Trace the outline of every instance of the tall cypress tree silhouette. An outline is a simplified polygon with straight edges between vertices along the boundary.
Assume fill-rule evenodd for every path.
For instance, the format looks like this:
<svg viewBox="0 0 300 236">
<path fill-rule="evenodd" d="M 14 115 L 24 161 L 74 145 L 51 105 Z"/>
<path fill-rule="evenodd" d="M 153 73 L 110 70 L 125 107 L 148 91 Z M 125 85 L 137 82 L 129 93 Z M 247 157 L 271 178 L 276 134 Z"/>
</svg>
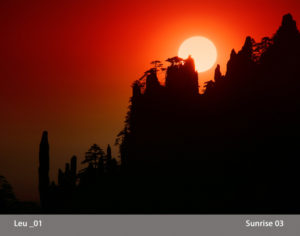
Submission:
<svg viewBox="0 0 300 236">
<path fill-rule="evenodd" d="M 49 181 L 49 149 L 48 136 L 48 132 L 44 131 L 42 135 L 42 138 L 40 143 L 39 154 L 39 185 L 40 203 L 42 208 L 45 209 L 47 208 L 48 199 Z"/>
</svg>

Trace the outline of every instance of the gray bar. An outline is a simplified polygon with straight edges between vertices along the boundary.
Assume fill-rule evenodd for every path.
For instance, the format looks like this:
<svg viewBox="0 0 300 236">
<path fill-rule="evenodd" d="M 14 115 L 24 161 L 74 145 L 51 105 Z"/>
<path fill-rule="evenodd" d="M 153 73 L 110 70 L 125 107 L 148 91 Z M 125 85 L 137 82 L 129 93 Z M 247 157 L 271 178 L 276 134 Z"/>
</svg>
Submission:
<svg viewBox="0 0 300 236">
<path fill-rule="evenodd" d="M 278 235 L 291 236 L 300 235 L 300 215 L 275 215 L 271 216 L 257 215 L 181 215 L 0 215 L 0 235 L 11 236 L 33 236 L 37 235 L 48 236 L 128 236 L 217 236 L 231 236 L 270 235 L 274 236 Z M 247 221 L 249 224 L 260 225 L 255 227 L 246 227 Z M 20 225 L 26 225 L 27 221 L 27 227 Z"/>
</svg>

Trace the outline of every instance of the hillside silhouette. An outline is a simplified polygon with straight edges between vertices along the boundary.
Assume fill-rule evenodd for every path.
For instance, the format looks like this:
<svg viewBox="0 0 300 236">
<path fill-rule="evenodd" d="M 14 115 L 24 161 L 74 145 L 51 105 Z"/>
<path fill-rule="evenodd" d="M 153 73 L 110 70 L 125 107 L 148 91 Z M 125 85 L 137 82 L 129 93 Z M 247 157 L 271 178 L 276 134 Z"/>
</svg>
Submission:
<svg viewBox="0 0 300 236">
<path fill-rule="evenodd" d="M 169 67 L 163 69 L 161 61 L 152 61 L 152 66 L 140 79 L 134 82 L 132 88 L 133 92 L 124 128 L 117 140 L 120 146 L 121 166 L 114 165 L 114 174 L 109 175 L 110 171 L 103 171 L 105 160 L 100 158 L 106 155 L 100 151 L 99 158 L 89 164 L 86 173 L 87 177 L 79 176 L 79 188 L 74 190 L 83 201 L 72 198 L 74 202 L 68 209 L 78 206 L 81 211 L 124 213 L 282 213 L 299 212 L 299 195 L 297 190 L 299 183 L 299 151 L 300 79 L 299 75 L 300 61 L 300 35 L 291 14 L 283 16 L 282 24 L 272 38 L 264 37 L 261 42 L 255 42 L 251 37 L 247 37 L 241 50 L 237 52 L 232 50 L 225 75 L 221 74 L 219 64 L 216 68 L 214 79 L 205 83 L 205 94 L 199 94 L 198 76 L 192 57 L 185 60 L 177 57 L 168 58 Z M 166 73 L 164 85 L 160 83 L 156 75 L 159 70 Z M 64 201 L 70 203 L 71 194 Z M 75 186 L 74 182 L 68 186 Z"/>
<path fill-rule="evenodd" d="M 203 95 L 199 93 L 198 77 L 193 58 L 182 59 L 178 57 L 173 57 L 166 60 L 169 64 L 165 69 L 161 61 L 152 61 L 152 66 L 142 77 L 133 83 L 129 109 L 124 128 L 118 136 L 116 142 L 120 149 L 121 164 L 112 156 L 110 145 L 105 151 L 96 144 L 91 146 L 82 162 L 86 166 L 78 172 L 77 157 L 72 157 L 63 170 L 59 170 L 57 183 L 49 181 L 49 154 L 48 133 L 44 131 L 40 145 L 39 187 L 42 212 L 49 213 L 254 213 L 300 213 L 299 179 L 300 107 L 300 34 L 291 14 L 283 15 L 282 24 L 273 36 L 263 38 L 260 42 L 256 42 L 249 35 L 240 51 L 232 50 L 224 76 L 218 64 L 212 81 L 206 81 Z M 157 76 L 158 71 L 165 71 L 165 82 L 161 83 Z"/>
<path fill-rule="evenodd" d="M 201 211 L 201 201 L 205 201 L 206 207 L 221 212 L 268 212 L 272 211 L 289 212 L 299 211 L 299 195 L 297 191 L 299 180 L 298 168 L 299 164 L 300 78 L 299 74 L 300 58 L 300 35 L 291 14 L 283 16 L 281 25 L 272 38 L 264 37 L 261 42 L 256 42 L 251 37 L 247 37 L 243 47 L 238 53 L 232 50 L 225 75 L 221 74 L 219 64 L 216 68 L 214 80 L 206 82 L 204 95 L 198 93 L 197 75 L 192 59 L 172 61 L 166 72 L 165 85 L 150 86 L 157 81 L 155 70 L 147 76 L 145 89 L 143 83 L 136 81 L 133 85 L 133 94 L 125 128 L 121 135 L 122 142 L 120 148 L 125 168 L 130 175 L 164 176 L 174 184 L 173 188 L 163 187 L 160 194 L 167 199 L 175 198 L 175 202 L 185 201 L 183 209 Z M 161 184 L 161 178 L 157 178 L 157 185 Z M 166 181 L 165 186 L 171 185 Z"/>
</svg>

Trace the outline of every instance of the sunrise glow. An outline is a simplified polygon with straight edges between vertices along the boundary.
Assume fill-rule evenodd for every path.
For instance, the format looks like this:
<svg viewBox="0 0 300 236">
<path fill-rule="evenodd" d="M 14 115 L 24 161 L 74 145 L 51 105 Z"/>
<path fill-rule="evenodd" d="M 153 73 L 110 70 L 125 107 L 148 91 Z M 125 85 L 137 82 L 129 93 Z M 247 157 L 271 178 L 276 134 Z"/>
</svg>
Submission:
<svg viewBox="0 0 300 236">
<path fill-rule="evenodd" d="M 203 72 L 208 70 L 212 68 L 212 66 L 216 63 L 217 57 L 217 50 L 213 42 L 206 38 L 201 36 L 197 36 L 189 38 L 182 43 L 178 51 L 178 56 L 185 59 L 190 55 L 194 58 L 195 62 L 196 70 L 199 72 Z"/>
</svg>

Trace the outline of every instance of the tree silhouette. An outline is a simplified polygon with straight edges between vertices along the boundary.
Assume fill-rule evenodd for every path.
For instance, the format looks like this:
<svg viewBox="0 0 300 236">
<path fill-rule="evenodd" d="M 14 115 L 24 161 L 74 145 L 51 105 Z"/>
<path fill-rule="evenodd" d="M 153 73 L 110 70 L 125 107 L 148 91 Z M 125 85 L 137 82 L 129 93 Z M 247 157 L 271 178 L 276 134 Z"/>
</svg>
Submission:
<svg viewBox="0 0 300 236">
<path fill-rule="evenodd" d="M 253 48 L 253 57 L 255 61 L 259 61 L 260 57 L 261 59 L 262 54 L 266 52 L 271 45 L 273 45 L 273 40 L 271 38 L 267 37 L 263 37 L 261 41 L 262 42 L 254 43 Z"/>
<path fill-rule="evenodd" d="M 11 185 L 8 182 L 4 176 L 0 176 L 0 212 L 4 212 L 12 210 L 15 206 L 17 201 Z"/>
<path fill-rule="evenodd" d="M 104 160 L 105 155 L 104 151 L 96 144 L 95 144 L 93 145 L 92 145 L 88 151 L 88 152 L 85 153 L 85 158 L 82 162 L 82 164 L 86 164 L 90 165 L 90 163 L 93 168 L 97 168 L 99 165 L 99 164 L 103 163 L 103 158 Z"/>
<path fill-rule="evenodd" d="M 174 57 L 173 57 L 166 59 L 166 61 L 171 63 L 171 66 L 178 66 L 182 64 L 183 60 L 183 59 L 177 56 L 176 56 Z"/>
<path fill-rule="evenodd" d="M 156 61 L 152 61 L 151 64 L 154 65 L 154 68 L 153 68 L 156 73 L 159 69 L 164 69 L 162 68 L 163 66 L 163 65 L 160 60 L 154 60 Z"/>
</svg>

